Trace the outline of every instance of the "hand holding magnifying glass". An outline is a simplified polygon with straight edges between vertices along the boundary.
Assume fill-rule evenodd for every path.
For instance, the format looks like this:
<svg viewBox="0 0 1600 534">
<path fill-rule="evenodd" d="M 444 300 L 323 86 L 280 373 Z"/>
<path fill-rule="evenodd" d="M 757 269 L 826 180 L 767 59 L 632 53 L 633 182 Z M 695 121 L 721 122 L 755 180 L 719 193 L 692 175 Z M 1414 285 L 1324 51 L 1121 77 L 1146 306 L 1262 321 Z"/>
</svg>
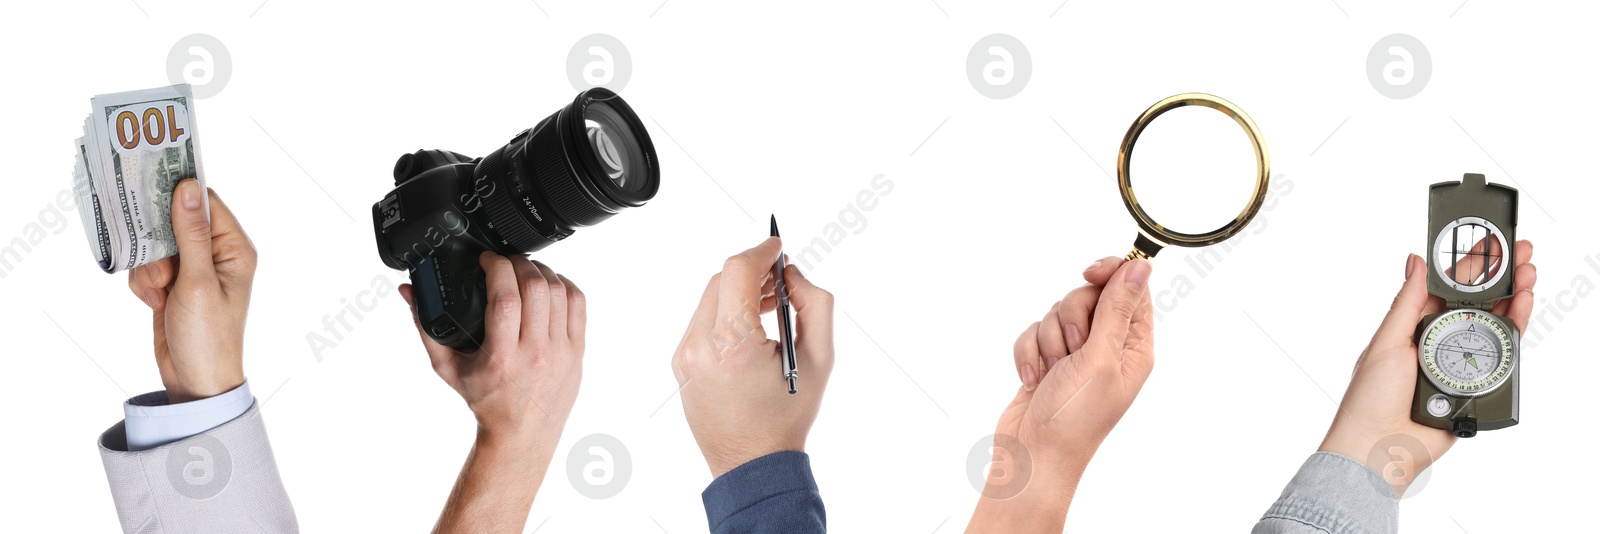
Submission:
<svg viewBox="0 0 1600 534">
<path fill-rule="evenodd" d="M 1060 532 L 1078 481 L 1098 447 L 1134 401 L 1154 365 L 1154 321 L 1148 284 L 1152 267 L 1147 261 L 1166 245 L 1196 247 L 1218 243 L 1240 232 L 1262 207 L 1268 186 L 1268 160 L 1258 129 L 1245 113 L 1225 100 L 1207 94 L 1189 93 L 1166 98 L 1145 111 L 1130 128 L 1119 150 L 1118 175 L 1123 200 L 1141 229 L 1133 250 L 1123 259 L 1109 257 L 1093 263 L 1084 273 L 1085 285 L 1073 291 L 1019 336 L 1014 347 L 1015 364 L 1022 386 L 997 423 L 993 451 L 1005 469 L 990 470 L 967 532 Z M 1134 142 L 1154 118 L 1170 110 L 1195 104 L 1223 111 L 1245 129 L 1256 153 L 1258 174 L 1251 200 L 1232 222 L 1210 233 L 1190 234 L 1174 231 L 1155 222 L 1141 207 L 1132 189 L 1129 169 Z"/>
</svg>

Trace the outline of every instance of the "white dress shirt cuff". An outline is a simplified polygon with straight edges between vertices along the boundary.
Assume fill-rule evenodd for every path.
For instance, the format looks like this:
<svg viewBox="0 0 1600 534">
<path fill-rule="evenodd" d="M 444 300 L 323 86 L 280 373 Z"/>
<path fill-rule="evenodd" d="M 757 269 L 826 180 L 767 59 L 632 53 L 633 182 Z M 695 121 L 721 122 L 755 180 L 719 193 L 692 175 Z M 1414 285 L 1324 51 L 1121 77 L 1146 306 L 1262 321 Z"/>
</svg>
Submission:
<svg viewBox="0 0 1600 534">
<path fill-rule="evenodd" d="M 254 403 L 246 380 L 242 385 L 228 392 L 211 397 L 178 404 L 169 404 L 167 391 L 155 391 L 131 398 L 124 403 L 126 439 L 129 451 L 140 451 L 156 447 L 197 435 L 228 422 L 245 413 Z"/>
</svg>

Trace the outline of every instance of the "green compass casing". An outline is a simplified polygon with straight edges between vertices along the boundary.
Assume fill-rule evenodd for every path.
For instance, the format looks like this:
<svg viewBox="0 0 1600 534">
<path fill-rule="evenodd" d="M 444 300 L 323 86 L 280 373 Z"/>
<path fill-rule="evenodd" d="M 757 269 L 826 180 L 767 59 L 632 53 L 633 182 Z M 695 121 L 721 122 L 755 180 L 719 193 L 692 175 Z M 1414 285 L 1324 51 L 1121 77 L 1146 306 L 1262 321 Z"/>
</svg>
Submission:
<svg viewBox="0 0 1600 534">
<path fill-rule="evenodd" d="M 1445 312 L 1424 316 L 1416 334 L 1419 368 L 1411 420 L 1430 427 L 1449 430 L 1459 437 L 1473 437 L 1478 431 L 1500 429 L 1518 424 L 1518 373 L 1520 365 L 1520 336 L 1512 320 L 1490 313 L 1495 302 L 1513 296 L 1518 192 L 1513 188 L 1487 182 L 1483 174 L 1466 174 L 1460 182 L 1443 182 L 1430 186 L 1428 225 L 1427 285 L 1429 293 L 1445 300 Z"/>
</svg>

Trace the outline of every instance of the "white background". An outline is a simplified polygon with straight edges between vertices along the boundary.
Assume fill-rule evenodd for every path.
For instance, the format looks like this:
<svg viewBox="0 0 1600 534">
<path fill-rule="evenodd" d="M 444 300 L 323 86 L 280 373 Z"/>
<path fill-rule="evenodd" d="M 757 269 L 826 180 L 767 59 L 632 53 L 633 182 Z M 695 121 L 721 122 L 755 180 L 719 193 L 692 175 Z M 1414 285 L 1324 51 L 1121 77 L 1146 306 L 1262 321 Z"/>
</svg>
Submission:
<svg viewBox="0 0 1600 534">
<path fill-rule="evenodd" d="M 12 155 L 0 211 L 0 247 L 37 239 L 0 277 L 6 344 L 0 514 L 18 531 L 114 531 L 118 524 L 94 443 L 129 395 L 159 389 L 144 306 L 91 262 L 75 212 L 52 217 L 49 204 L 71 182 L 70 146 L 93 94 L 165 85 L 167 52 L 182 36 L 204 32 L 225 43 L 233 76 L 219 95 L 199 102 L 208 179 L 243 221 L 261 254 L 248 330 L 246 366 L 301 525 L 306 532 L 418 532 L 431 526 L 474 436 L 465 404 L 430 371 L 402 301 L 390 291 L 318 361 L 306 337 L 373 285 L 403 281 L 375 256 L 369 208 L 390 187 L 393 159 L 421 147 L 484 154 L 572 99 L 565 58 L 579 37 L 604 32 L 624 42 L 633 56 L 632 77 L 621 93 L 646 120 L 664 170 L 659 197 L 538 255 L 589 293 L 590 333 L 583 389 L 528 522 L 529 532 L 692 532 L 706 529 L 699 494 L 710 478 L 683 418 L 668 363 L 704 283 L 726 256 L 759 242 L 776 212 L 795 255 L 882 173 L 894 187 L 809 273 L 837 296 L 837 366 L 808 448 L 835 532 L 959 532 L 976 500 L 965 459 L 1018 387 L 1010 355 L 1013 337 L 1080 281 L 1077 273 L 1096 257 L 1125 254 L 1135 232 L 1109 175 L 1125 128 L 1149 103 L 1184 90 L 1219 93 L 1245 108 L 1265 131 L 1282 193 L 1251 229 L 1201 270 L 1199 250 L 1166 250 L 1156 261 L 1159 363 L 1142 394 L 1090 465 L 1068 516 L 1068 531 L 1247 531 L 1322 437 L 1356 359 L 1399 286 L 1405 254 L 1425 252 L 1426 185 L 1476 171 L 1522 190 L 1520 236 L 1536 242 L 1540 281 L 1535 326 L 1525 338 L 1521 426 L 1457 443 L 1400 511 L 1406 532 L 1535 532 L 1575 526 L 1593 504 L 1592 340 L 1600 245 L 1590 234 L 1596 111 L 1583 100 L 1592 94 L 1595 7 L 1581 2 L 1102 2 L 657 2 L 365 2 L 14 2 L 0 21 L 7 105 L 1 143 Z M 1206 115 L 1174 122 L 1161 158 L 1155 129 L 1143 158 L 1189 199 L 1228 215 L 1236 196 L 1206 192 L 1250 169 L 1236 127 Z M 564 472 L 571 442 L 597 432 L 621 439 L 632 458 L 632 478 L 620 495 L 604 501 L 580 496 Z M 1019 95 L 998 101 L 978 94 L 963 69 L 972 44 L 989 33 L 1010 33 L 1029 48 L 1033 75 Z M 1381 36 L 1412 34 L 1432 53 L 1432 78 L 1415 98 L 1385 98 L 1366 76 L 1366 54 Z"/>
</svg>

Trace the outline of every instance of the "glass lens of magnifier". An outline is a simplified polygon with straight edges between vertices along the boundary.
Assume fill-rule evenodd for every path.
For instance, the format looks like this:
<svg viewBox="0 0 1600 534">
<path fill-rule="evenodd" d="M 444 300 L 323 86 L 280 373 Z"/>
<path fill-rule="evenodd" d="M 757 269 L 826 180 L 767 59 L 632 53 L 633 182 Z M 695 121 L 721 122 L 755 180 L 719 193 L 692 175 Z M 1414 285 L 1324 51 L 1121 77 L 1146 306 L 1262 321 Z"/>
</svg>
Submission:
<svg viewBox="0 0 1600 534">
<path fill-rule="evenodd" d="M 1230 224 L 1251 199 L 1257 178 L 1256 159 L 1247 132 L 1229 116 L 1214 109 L 1196 106 L 1189 106 L 1171 110 L 1154 119 L 1136 140 L 1129 171 L 1133 193 L 1142 209 L 1157 223 L 1171 230 L 1193 234 L 1206 233 Z"/>
</svg>

